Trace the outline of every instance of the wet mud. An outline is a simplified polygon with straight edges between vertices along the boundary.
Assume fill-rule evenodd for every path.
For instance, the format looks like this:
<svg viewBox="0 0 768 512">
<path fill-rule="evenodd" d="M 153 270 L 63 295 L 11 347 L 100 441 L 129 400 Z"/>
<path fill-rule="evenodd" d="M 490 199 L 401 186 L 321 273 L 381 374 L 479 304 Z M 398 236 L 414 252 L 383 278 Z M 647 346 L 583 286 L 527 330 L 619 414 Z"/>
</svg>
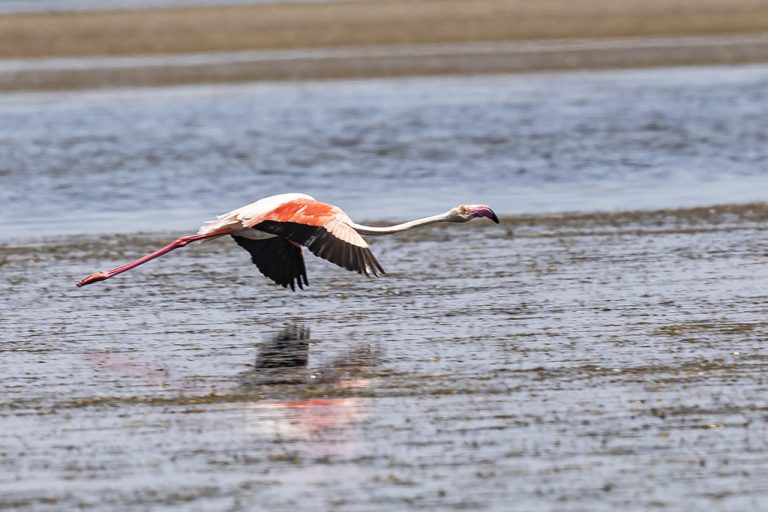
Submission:
<svg viewBox="0 0 768 512">
<path fill-rule="evenodd" d="M 0 60 L 0 91 L 9 92 L 150 87 L 192 84 L 231 84 L 256 81 L 267 82 L 470 75 L 556 71 L 623 69 L 657 67 L 758 64 L 768 62 L 768 36 L 762 33 L 642 38 L 632 37 L 605 39 L 575 39 L 543 41 L 401 45 L 273 50 L 249 50 L 220 53 L 174 54 L 170 55 Z"/>
<path fill-rule="evenodd" d="M 0 414 L 0 508 L 24 510 L 591 510 L 760 510 L 768 501 L 768 379 L 766 375 L 768 324 L 768 204 L 755 204 L 680 210 L 506 217 L 499 226 L 478 222 L 460 226 L 438 226 L 372 241 L 372 249 L 388 273 L 380 279 L 366 279 L 309 256 L 309 289 L 295 294 L 266 282 L 234 243 L 220 241 L 190 246 L 109 281 L 80 289 L 74 286 L 85 274 L 124 262 L 168 242 L 176 233 L 145 233 L 4 240 L 0 242 L 0 379 L 4 391 Z"/>
</svg>

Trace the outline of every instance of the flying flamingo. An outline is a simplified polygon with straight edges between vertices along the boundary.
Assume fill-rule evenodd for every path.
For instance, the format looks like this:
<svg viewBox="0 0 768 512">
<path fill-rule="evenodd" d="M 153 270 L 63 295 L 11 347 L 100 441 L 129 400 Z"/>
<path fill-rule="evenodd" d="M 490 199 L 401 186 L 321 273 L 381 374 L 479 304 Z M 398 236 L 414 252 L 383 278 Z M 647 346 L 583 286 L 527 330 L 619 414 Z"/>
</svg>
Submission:
<svg viewBox="0 0 768 512">
<path fill-rule="evenodd" d="M 419 219 L 389 227 L 370 227 L 354 223 L 345 212 L 336 206 L 318 201 L 306 194 L 290 193 L 267 197 L 223 215 L 201 227 L 196 235 L 184 236 L 157 251 L 112 269 L 93 273 L 79 282 L 78 287 L 105 280 L 195 241 L 213 239 L 231 234 L 237 244 L 250 253 L 252 261 L 265 276 L 284 287 L 301 288 L 308 283 L 301 247 L 305 246 L 314 254 L 348 270 L 377 277 L 385 272 L 361 235 L 383 235 L 396 233 L 439 222 L 464 223 L 476 217 L 486 217 L 498 223 L 498 218 L 491 208 L 485 205 L 460 205 L 442 214 Z"/>
</svg>

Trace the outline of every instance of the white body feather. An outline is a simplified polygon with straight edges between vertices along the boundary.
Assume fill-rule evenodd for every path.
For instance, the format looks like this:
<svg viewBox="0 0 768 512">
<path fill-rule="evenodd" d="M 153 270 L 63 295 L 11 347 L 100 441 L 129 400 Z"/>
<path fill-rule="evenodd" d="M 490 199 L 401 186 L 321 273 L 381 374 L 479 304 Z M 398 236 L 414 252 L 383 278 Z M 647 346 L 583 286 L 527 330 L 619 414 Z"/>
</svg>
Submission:
<svg viewBox="0 0 768 512">
<path fill-rule="evenodd" d="M 258 239 L 271 238 L 273 235 L 262 233 L 252 229 L 246 229 L 248 221 L 252 219 L 270 212 L 284 203 L 298 199 L 304 199 L 315 200 L 311 196 L 299 193 L 286 193 L 267 197 L 222 215 L 218 216 L 216 220 L 208 221 L 198 230 L 198 234 L 207 234 L 225 228 L 240 228 L 245 230 L 237 236 L 243 236 L 247 238 Z"/>
</svg>

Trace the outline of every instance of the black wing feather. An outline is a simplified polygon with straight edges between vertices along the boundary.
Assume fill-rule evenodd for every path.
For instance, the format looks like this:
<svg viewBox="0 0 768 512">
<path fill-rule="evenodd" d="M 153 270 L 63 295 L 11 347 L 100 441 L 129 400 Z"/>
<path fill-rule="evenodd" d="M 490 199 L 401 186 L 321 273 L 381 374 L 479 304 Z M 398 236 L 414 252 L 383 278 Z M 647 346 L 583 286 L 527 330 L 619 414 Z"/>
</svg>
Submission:
<svg viewBox="0 0 768 512">
<path fill-rule="evenodd" d="M 312 253 L 341 267 L 367 276 L 372 275 L 377 277 L 385 272 L 369 249 L 350 244 L 338 238 L 321 226 L 312 226 L 294 222 L 263 221 L 253 226 L 253 229 L 269 233 L 307 247 Z M 303 260 L 300 264 L 303 270 Z M 302 275 L 306 275 L 305 271 Z"/>
<path fill-rule="evenodd" d="M 250 253 L 252 262 L 258 267 L 262 274 L 285 288 L 289 287 L 295 291 L 296 286 L 303 289 L 303 285 L 308 285 L 308 281 L 301 247 L 284 238 L 277 237 L 260 240 L 256 240 L 232 235 L 235 242 Z"/>
</svg>

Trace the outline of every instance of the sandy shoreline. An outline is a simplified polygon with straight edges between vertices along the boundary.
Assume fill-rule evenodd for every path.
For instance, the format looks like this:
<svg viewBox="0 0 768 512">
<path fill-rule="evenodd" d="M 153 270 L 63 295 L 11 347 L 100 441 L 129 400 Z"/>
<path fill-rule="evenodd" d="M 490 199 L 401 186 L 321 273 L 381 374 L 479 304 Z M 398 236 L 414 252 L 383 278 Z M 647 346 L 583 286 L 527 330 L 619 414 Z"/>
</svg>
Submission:
<svg viewBox="0 0 768 512">
<path fill-rule="evenodd" d="M 15 58 L 182 53 L 255 49 L 300 48 L 400 44 L 442 43 L 640 36 L 703 35 L 768 31 L 768 0 L 680 0 L 673 2 L 662 0 L 541 0 L 534 2 L 519 0 L 434 0 L 424 1 L 390 0 L 379 2 L 347 2 L 270 5 L 251 5 L 122 11 L 18 14 L 0 17 L 0 58 Z"/>
<path fill-rule="evenodd" d="M 436 0 L 413 2 L 396 0 L 380 2 L 352 2 L 238 6 L 58 13 L 27 13 L 0 16 L 0 58 L 20 69 L 0 69 L 0 90 L 29 90 L 267 80 L 384 77 L 410 75 L 499 73 L 547 70 L 750 63 L 768 61 L 768 1 L 684 0 L 672 3 L 659 0 L 610 2 L 603 0 L 548 0 L 537 2 L 482 0 L 471 2 Z M 119 58 L 142 56 L 198 55 L 219 54 L 221 59 L 193 65 L 171 61 L 159 65 L 136 61 L 133 65 L 120 64 Z M 78 59 L 77 67 L 62 70 L 61 61 L 53 61 L 53 69 L 37 65 L 40 59 Z M 118 58 L 118 64 L 100 65 L 104 57 Z M 243 60 L 239 52 L 254 52 L 253 58 Z"/>
</svg>

